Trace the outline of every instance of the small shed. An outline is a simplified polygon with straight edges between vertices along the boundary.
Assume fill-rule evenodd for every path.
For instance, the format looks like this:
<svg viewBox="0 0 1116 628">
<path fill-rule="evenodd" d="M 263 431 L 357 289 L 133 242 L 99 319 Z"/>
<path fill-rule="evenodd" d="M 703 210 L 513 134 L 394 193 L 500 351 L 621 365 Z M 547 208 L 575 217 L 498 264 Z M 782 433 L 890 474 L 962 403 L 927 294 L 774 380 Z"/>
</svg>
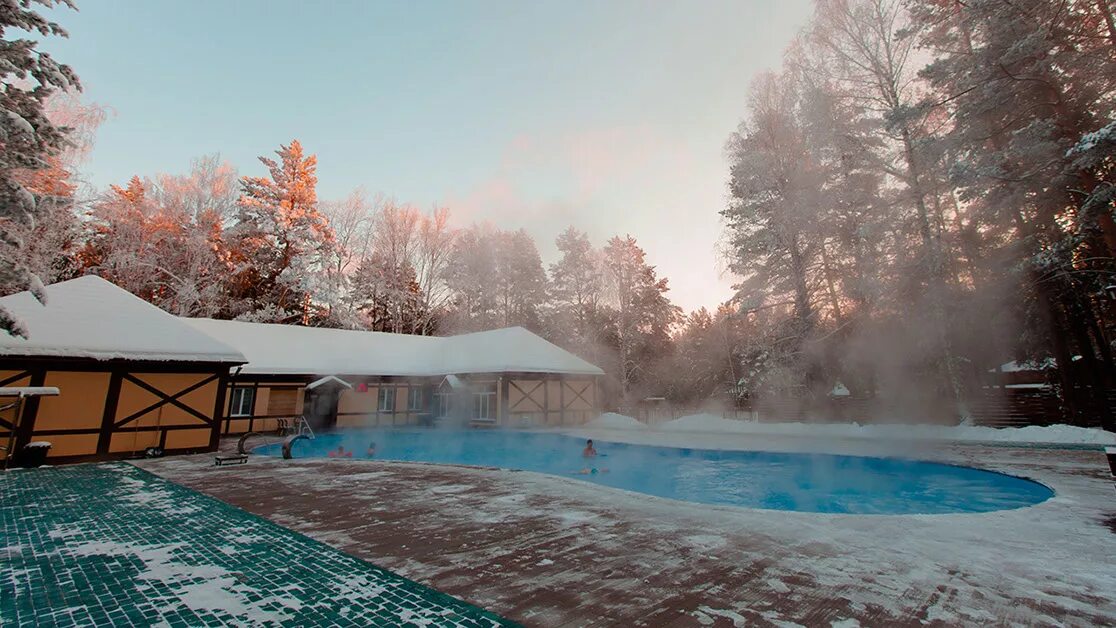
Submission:
<svg viewBox="0 0 1116 628">
<path fill-rule="evenodd" d="M 0 441 L 14 436 L 14 452 L 32 441 L 50 441 L 50 460 L 66 462 L 134 456 L 154 447 L 169 452 L 215 451 L 230 366 L 247 362 L 240 352 L 105 280 L 93 275 L 47 286 L 45 305 L 27 291 L 0 298 L 0 304 L 25 324 L 29 333 L 26 339 L 0 332 L 0 387 L 58 387 L 60 396 L 27 399 L 17 426 L 11 413 L 0 415 Z"/>
</svg>

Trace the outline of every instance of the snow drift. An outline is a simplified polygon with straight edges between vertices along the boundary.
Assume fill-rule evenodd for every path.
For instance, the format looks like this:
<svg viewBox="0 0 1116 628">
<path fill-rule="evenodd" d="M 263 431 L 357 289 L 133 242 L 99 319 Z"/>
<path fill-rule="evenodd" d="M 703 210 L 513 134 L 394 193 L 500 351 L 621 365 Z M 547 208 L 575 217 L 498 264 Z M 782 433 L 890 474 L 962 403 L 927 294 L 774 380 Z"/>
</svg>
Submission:
<svg viewBox="0 0 1116 628">
<path fill-rule="evenodd" d="M 1097 429 L 1065 425 L 1031 426 L 1016 428 L 891 424 L 862 425 L 855 423 L 769 423 L 726 419 L 714 414 L 696 414 L 678 418 L 650 429 L 662 431 L 742 434 L 895 440 L 913 440 L 1094 445 L 1116 445 L 1116 434 Z M 633 418 L 609 413 L 590 423 L 586 427 L 606 427 L 610 429 L 642 429 L 647 427 Z"/>
<path fill-rule="evenodd" d="M 634 418 L 615 413 L 605 413 L 592 421 L 588 422 L 584 427 L 607 429 L 645 429 L 647 426 Z"/>
</svg>

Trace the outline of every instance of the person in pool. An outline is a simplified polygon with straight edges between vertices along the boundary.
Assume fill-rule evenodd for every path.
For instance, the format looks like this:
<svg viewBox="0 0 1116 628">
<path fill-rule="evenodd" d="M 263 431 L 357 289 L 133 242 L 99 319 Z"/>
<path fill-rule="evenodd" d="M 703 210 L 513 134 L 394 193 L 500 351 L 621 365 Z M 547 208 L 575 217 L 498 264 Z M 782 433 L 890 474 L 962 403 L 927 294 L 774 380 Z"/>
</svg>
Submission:
<svg viewBox="0 0 1116 628">
<path fill-rule="evenodd" d="M 376 453 L 376 443 L 372 442 L 369 446 L 366 452 L 366 456 L 370 458 L 374 457 Z"/>
<path fill-rule="evenodd" d="M 592 458 L 597 456 L 597 452 L 594 447 L 592 439 L 587 440 L 585 448 L 583 449 L 582 456 L 585 458 Z"/>
<path fill-rule="evenodd" d="M 339 444 L 337 450 L 332 450 L 328 453 L 328 457 L 333 458 L 352 458 L 352 452 L 344 449 L 343 445 Z"/>
<path fill-rule="evenodd" d="M 610 471 L 606 468 L 599 469 L 595 467 L 591 468 L 584 468 L 577 472 L 578 474 L 583 475 L 594 475 L 607 473 Z"/>
</svg>

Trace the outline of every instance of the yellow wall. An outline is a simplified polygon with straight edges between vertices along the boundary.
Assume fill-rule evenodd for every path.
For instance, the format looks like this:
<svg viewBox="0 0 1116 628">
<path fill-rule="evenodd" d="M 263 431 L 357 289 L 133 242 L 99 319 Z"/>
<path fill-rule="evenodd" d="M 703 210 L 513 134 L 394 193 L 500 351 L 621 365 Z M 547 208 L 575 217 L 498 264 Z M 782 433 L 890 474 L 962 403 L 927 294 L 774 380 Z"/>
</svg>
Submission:
<svg viewBox="0 0 1116 628">
<path fill-rule="evenodd" d="M 208 446 L 211 434 L 209 427 L 202 429 L 177 430 L 167 431 L 166 444 L 166 449 L 172 449 L 201 448 Z"/>
<path fill-rule="evenodd" d="M 97 372 L 77 372 L 51 371 L 46 374 L 44 385 L 58 387 L 61 394 L 55 397 L 44 397 L 39 400 L 39 407 L 35 421 L 35 430 L 84 429 L 100 429 L 102 423 L 105 403 L 110 377 L 109 373 Z M 52 447 L 51 454 L 56 455 Z"/>
<path fill-rule="evenodd" d="M 154 430 L 147 430 L 141 431 L 121 429 L 111 436 L 109 451 L 111 453 L 122 453 L 139 452 L 149 447 L 153 447 L 159 444 L 161 432 Z"/>
<path fill-rule="evenodd" d="M 270 387 L 261 386 L 256 388 L 253 409 L 253 415 L 266 415 L 270 399 Z"/>
<path fill-rule="evenodd" d="M 262 414 L 272 416 L 299 416 L 302 411 L 302 400 L 304 396 L 304 388 L 293 388 L 275 387 L 269 392 L 266 409 Z"/>
<path fill-rule="evenodd" d="M 378 406 L 378 389 L 375 387 L 368 387 L 367 391 L 363 392 L 355 390 L 346 390 L 342 392 L 339 399 L 338 408 L 339 414 L 346 413 L 360 413 L 369 414 L 377 412 Z"/>
<path fill-rule="evenodd" d="M 89 455 L 96 453 L 100 433 L 91 433 L 89 434 L 59 435 L 42 436 L 37 439 L 49 441 L 52 445 L 48 453 L 49 457 Z"/>
<path fill-rule="evenodd" d="M 44 385 L 60 388 L 60 396 L 39 398 L 30 440 L 49 441 L 52 445 L 48 455 L 52 458 L 96 455 L 112 378 L 109 372 L 50 370 L 45 373 Z M 144 413 L 116 428 L 108 439 L 108 454 L 121 454 L 142 451 L 145 447 L 159 446 L 163 431 L 167 432 L 167 449 L 192 448 L 208 448 L 212 429 L 204 420 L 162 399 L 125 377 L 120 384 L 120 390 L 112 420 L 118 422 L 137 413 Z M 213 377 L 213 373 L 129 373 L 169 397 Z M 177 402 L 193 409 L 204 417 L 212 417 L 220 385 L 219 379 L 214 379 L 176 398 Z M 176 430 L 160 429 L 175 426 L 189 426 L 196 429 Z M 78 433 L 55 434 L 43 433 L 64 430 Z M 8 385 L 28 385 L 26 379 Z"/>
</svg>

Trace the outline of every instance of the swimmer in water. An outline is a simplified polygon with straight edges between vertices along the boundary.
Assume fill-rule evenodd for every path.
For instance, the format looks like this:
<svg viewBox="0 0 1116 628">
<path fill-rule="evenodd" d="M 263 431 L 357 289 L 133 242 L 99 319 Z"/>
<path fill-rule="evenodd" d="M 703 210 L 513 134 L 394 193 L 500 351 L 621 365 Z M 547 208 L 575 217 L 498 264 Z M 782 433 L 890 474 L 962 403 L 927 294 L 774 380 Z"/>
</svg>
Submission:
<svg viewBox="0 0 1116 628">
<path fill-rule="evenodd" d="M 610 471 L 606 468 L 600 469 L 593 467 L 595 468 L 584 468 L 577 472 L 578 474 L 583 475 L 594 475 L 607 473 Z"/>
<path fill-rule="evenodd" d="M 337 449 L 333 450 L 328 453 L 328 457 L 335 458 L 352 458 L 352 452 L 344 449 L 343 445 L 339 445 Z"/>
<path fill-rule="evenodd" d="M 585 458 L 591 458 L 596 457 L 599 453 L 594 449 L 593 441 L 590 439 L 586 441 L 586 445 L 581 455 Z"/>
<path fill-rule="evenodd" d="M 366 456 L 370 458 L 374 457 L 376 453 L 376 443 L 372 442 L 369 446 L 366 452 Z"/>
</svg>

